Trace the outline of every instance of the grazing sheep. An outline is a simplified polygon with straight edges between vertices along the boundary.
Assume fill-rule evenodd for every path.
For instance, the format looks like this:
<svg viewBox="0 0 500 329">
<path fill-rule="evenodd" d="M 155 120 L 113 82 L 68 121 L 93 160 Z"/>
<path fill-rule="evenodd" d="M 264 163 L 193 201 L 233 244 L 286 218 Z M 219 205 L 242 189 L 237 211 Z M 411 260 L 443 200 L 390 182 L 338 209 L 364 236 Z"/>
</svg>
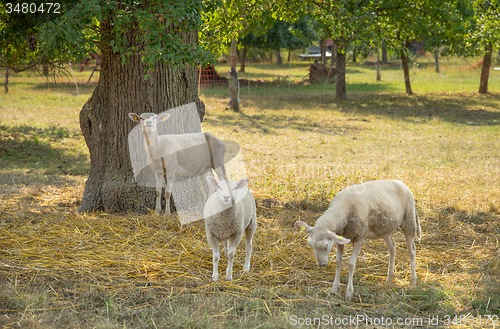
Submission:
<svg viewBox="0 0 500 329">
<path fill-rule="evenodd" d="M 170 214 L 170 198 L 172 191 L 175 176 L 187 177 L 202 174 L 208 172 L 212 167 L 220 179 L 226 179 L 224 163 L 224 158 L 225 148 L 223 143 L 214 136 L 208 133 L 195 133 L 158 135 L 157 130 L 157 123 L 167 120 L 170 116 L 166 111 L 160 114 L 150 113 L 144 113 L 140 115 L 133 113 L 129 113 L 129 116 L 132 121 L 140 123 L 144 139 L 145 148 L 149 163 L 154 173 L 156 182 L 156 201 L 155 212 L 161 213 L 161 190 L 166 176 L 165 200 L 166 198 L 165 215 Z"/>
<path fill-rule="evenodd" d="M 237 247 L 243 236 L 243 232 L 245 232 L 246 255 L 244 266 L 244 271 L 250 271 L 250 260 L 252 252 L 252 238 L 256 229 L 256 206 L 255 201 L 251 192 L 248 188 L 248 179 L 243 179 L 237 182 L 226 180 L 217 181 L 214 177 L 208 176 L 206 178 L 210 186 L 214 188 L 215 192 L 209 197 L 205 205 L 204 210 L 205 225 L 207 240 L 212 250 L 213 256 L 213 272 L 212 277 L 213 281 L 219 280 L 218 265 L 220 257 L 219 248 L 219 242 L 223 241 L 228 259 L 228 263 L 226 273 L 226 280 L 232 280 L 232 271 L 234 258 Z"/>
<path fill-rule="evenodd" d="M 331 202 L 328 209 L 317 221 L 315 226 L 311 227 L 302 221 L 295 222 L 295 227 L 306 231 L 309 235 L 308 242 L 314 250 L 318 266 L 328 265 L 328 256 L 333 244 L 337 243 L 336 266 L 336 272 L 331 294 L 339 295 L 340 277 L 344 245 L 353 241 L 353 250 L 348 265 L 349 272 L 346 299 L 350 300 L 353 295 L 353 278 L 357 258 L 366 239 L 384 239 L 389 248 L 389 266 L 386 281 L 391 282 L 395 279 L 394 270 L 396 247 L 392 234 L 400 227 L 405 235 L 410 261 L 410 286 L 415 286 L 417 281 L 415 256 L 416 257 L 415 237 L 420 238 L 421 234 L 421 229 L 415 207 L 415 203 L 412 193 L 403 182 L 395 180 L 380 180 L 367 182 L 349 187 L 341 191 Z"/>
</svg>

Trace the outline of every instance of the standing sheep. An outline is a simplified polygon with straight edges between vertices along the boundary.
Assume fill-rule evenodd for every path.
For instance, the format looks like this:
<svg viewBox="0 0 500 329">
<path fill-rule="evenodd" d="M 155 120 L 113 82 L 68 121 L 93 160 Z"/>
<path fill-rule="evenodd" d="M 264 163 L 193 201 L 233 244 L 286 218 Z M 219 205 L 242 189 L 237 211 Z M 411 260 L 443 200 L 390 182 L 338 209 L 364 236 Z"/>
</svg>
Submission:
<svg viewBox="0 0 500 329">
<path fill-rule="evenodd" d="M 226 280 L 232 280 L 232 271 L 235 254 L 237 247 L 243 236 L 243 232 L 245 232 L 246 255 L 244 266 L 244 271 L 250 271 L 250 260 L 252 252 L 252 239 L 256 229 L 256 206 L 255 201 L 251 192 L 248 188 L 248 179 L 243 179 L 237 182 L 227 180 L 223 180 L 219 182 L 212 176 L 207 176 L 206 178 L 209 184 L 216 191 L 207 199 L 204 209 L 205 226 L 208 244 L 210 245 L 213 255 L 213 272 L 212 277 L 213 281 L 219 280 L 218 265 L 220 257 L 219 248 L 219 244 L 222 240 L 224 244 L 228 261 L 226 272 Z"/>
<path fill-rule="evenodd" d="M 158 135 L 157 128 L 157 123 L 165 121 L 170 117 L 170 113 L 164 112 L 159 114 L 151 113 L 143 113 L 140 115 L 133 113 L 129 113 L 130 120 L 140 124 L 144 140 L 145 148 L 149 163 L 154 173 L 156 182 L 156 201 L 155 212 L 161 213 L 161 192 L 164 181 L 166 180 L 165 196 L 166 202 L 165 211 L 165 215 L 170 214 L 170 198 L 172 191 L 174 180 L 176 176 L 187 177 L 198 175 L 208 172 L 210 168 L 214 169 L 220 179 L 226 179 L 224 160 L 225 148 L 223 142 L 211 134 L 207 133 L 195 133 Z"/>
<path fill-rule="evenodd" d="M 389 249 L 389 264 L 387 276 L 387 281 L 391 283 L 395 279 L 394 270 L 396 247 L 392 234 L 400 227 L 405 235 L 410 261 L 410 286 L 415 286 L 417 281 L 416 270 L 416 249 L 414 241 L 414 237 L 421 238 L 421 229 L 415 207 L 415 203 L 412 193 L 403 182 L 395 180 L 380 180 L 367 182 L 349 187 L 341 191 L 331 202 L 328 209 L 317 221 L 315 226 L 311 227 L 303 221 L 296 221 L 295 227 L 306 231 L 309 235 L 308 242 L 314 250 L 318 266 L 325 266 L 328 262 L 328 256 L 333 244 L 337 243 L 336 266 L 336 272 L 331 294 L 339 295 L 340 277 L 344 245 L 353 241 L 353 250 L 348 265 L 349 272 L 346 299 L 350 300 L 353 295 L 353 279 L 357 258 L 366 239 L 384 239 Z"/>
</svg>

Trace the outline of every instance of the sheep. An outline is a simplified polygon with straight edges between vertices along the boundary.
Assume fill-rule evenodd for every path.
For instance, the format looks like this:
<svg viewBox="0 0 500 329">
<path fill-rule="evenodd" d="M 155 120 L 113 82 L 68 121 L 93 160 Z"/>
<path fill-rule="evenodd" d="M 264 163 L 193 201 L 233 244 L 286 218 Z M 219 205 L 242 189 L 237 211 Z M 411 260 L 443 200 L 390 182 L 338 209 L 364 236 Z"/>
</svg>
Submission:
<svg viewBox="0 0 500 329">
<path fill-rule="evenodd" d="M 256 205 L 252 193 L 248 188 L 248 179 L 243 179 L 237 182 L 226 180 L 217 181 L 213 176 L 207 176 L 206 179 L 210 185 L 215 191 L 208 199 L 205 204 L 204 209 L 205 228 L 208 243 L 211 248 L 213 256 L 213 265 L 212 280 L 216 282 L 219 278 L 218 265 L 220 257 L 219 248 L 219 242 L 223 241 L 228 261 L 226 272 L 226 281 L 232 280 L 233 263 L 237 247 L 245 233 L 246 255 L 244 265 L 244 271 L 250 271 L 250 261 L 252 253 L 252 239 L 256 229 Z"/>
<path fill-rule="evenodd" d="M 140 124 L 144 139 L 145 148 L 149 163 L 154 173 L 156 182 L 156 199 L 155 212 L 161 213 L 161 191 L 163 182 L 166 178 L 165 198 L 166 200 L 165 211 L 165 215 L 170 215 L 170 198 L 172 191 L 175 176 L 187 177 L 202 174 L 208 172 L 212 167 L 220 179 L 227 179 L 224 164 L 224 160 L 225 148 L 223 142 L 209 133 L 195 133 L 158 135 L 157 130 L 157 123 L 166 121 L 170 116 L 170 113 L 164 112 L 159 114 L 151 113 L 143 113 L 140 115 L 133 113 L 128 114 L 132 121 Z"/>
<path fill-rule="evenodd" d="M 397 180 L 377 180 L 351 186 L 341 191 L 331 202 L 328 209 L 317 221 L 315 226 L 311 227 L 303 221 L 294 222 L 295 228 L 305 230 L 308 235 L 308 242 L 314 251 L 318 266 L 325 266 L 328 262 L 328 256 L 333 244 L 337 244 L 336 265 L 336 273 L 330 294 L 339 295 L 341 266 L 345 243 L 353 242 L 353 250 L 348 265 L 348 282 L 346 296 L 346 300 L 351 300 L 354 292 L 353 285 L 353 279 L 357 258 L 366 239 L 384 239 L 388 247 L 389 253 L 389 263 L 387 275 L 387 282 L 391 282 L 395 279 L 394 269 L 396 246 L 392 234 L 400 227 L 405 235 L 410 261 L 410 285 L 415 286 L 417 282 L 416 267 L 416 250 L 414 239 L 421 237 L 421 229 L 415 206 L 414 196 L 405 184 Z"/>
</svg>

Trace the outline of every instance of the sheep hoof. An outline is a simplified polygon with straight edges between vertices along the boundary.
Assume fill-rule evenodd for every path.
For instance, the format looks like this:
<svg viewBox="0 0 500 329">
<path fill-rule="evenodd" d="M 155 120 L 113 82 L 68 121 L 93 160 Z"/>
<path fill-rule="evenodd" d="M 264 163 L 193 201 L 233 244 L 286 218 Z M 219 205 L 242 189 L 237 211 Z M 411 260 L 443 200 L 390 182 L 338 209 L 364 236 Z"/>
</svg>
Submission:
<svg viewBox="0 0 500 329">
<path fill-rule="evenodd" d="M 216 281 L 218 281 L 219 277 L 219 275 L 217 274 L 213 274 L 212 276 L 212 280 L 215 282 Z"/>
<path fill-rule="evenodd" d="M 232 276 L 226 276 L 226 281 L 231 281 L 232 280 Z"/>
<path fill-rule="evenodd" d="M 386 282 L 391 283 L 395 280 L 395 276 L 393 274 L 392 276 L 388 276 L 386 280 Z"/>
</svg>

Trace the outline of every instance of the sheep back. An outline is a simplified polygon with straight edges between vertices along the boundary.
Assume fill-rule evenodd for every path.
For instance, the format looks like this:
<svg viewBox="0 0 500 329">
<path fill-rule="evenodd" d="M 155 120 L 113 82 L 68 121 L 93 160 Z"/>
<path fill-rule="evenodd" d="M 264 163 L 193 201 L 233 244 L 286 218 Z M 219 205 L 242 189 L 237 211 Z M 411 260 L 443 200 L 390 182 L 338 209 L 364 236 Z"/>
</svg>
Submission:
<svg viewBox="0 0 500 329">
<path fill-rule="evenodd" d="M 402 228 L 405 234 L 412 236 L 418 235 L 419 227 L 415 209 L 415 202 L 412 193 L 405 184 L 397 180 L 378 180 L 351 186 L 341 191 L 331 202 L 328 210 L 318 220 L 316 225 L 325 226 L 335 233 L 351 239 L 362 238 L 376 239 L 383 238 L 395 232 L 398 228 Z"/>
</svg>

